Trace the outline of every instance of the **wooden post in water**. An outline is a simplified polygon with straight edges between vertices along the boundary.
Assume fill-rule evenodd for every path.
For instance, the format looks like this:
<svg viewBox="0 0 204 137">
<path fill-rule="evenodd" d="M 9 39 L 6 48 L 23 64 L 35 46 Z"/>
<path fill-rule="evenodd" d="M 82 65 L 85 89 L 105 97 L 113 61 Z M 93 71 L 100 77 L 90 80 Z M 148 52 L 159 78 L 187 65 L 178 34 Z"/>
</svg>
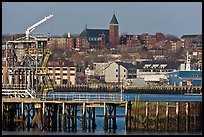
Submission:
<svg viewBox="0 0 204 137">
<path fill-rule="evenodd" d="M 125 106 L 125 116 L 126 116 L 125 120 L 126 126 L 125 125 L 126 132 L 128 129 L 128 103 L 126 103 Z"/>
<path fill-rule="evenodd" d="M 84 100 L 82 110 L 82 129 L 85 130 L 86 130 L 86 102 Z"/>
<path fill-rule="evenodd" d="M 169 105 L 167 101 L 166 103 L 166 131 L 170 130 L 169 129 Z"/>
<path fill-rule="evenodd" d="M 63 130 L 65 125 L 64 119 L 65 121 L 65 103 L 63 101 L 62 106 L 62 124 Z"/>
<path fill-rule="evenodd" d="M 109 104 L 108 109 L 109 107 L 108 111 L 109 113 L 108 117 L 109 115 L 108 122 L 109 120 L 109 125 L 108 123 L 109 127 L 109 130 L 111 130 L 111 111 L 112 113 L 111 108 L 111 104 Z"/>
<path fill-rule="evenodd" d="M 132 119 L 131 115 L 132 111 L 132 106 L 131 101 L 128 101 L 129 111 L 129 123 L 130 129 L 131 131 L 132 123 Z"/>
<path fill-rule="evenodd" d="M 107 111 L 106 102 L 104 102 L 104 130 L 107 130 L 108 128 L 107 114 Z"/>
<path fill-rule="evenodd" d="M 53 109 L 52 123 L 52 131 L 57 131 L 57 114 L 58 104 L 53 104 L 54 110 Z"/>
<path fill-rule="evenodd" d="M 179 131 L 179 121 L 180 123 L 179 118 L 179 104 L 180 103 L 176 102 L 176 117 L 177 125 L 176 123 L 177 127 L 177 131 Z"/>
<path fill-rule="evenodd" d="M 75 124 L 74 123 L 75 131 L 77 131 L 77 104 L 74 105 L 74 109 L 75 113 L 74 111 L 75 120 L 74 122 Z"/>
<path fill-rule="evenodd" d="M 27 113 L 26 117 L 27 121 L 27 129 L 29 132 L 30 128 L 30 110 L 31 112 L 30 104 L 27 104 Z"/>
<path fill-rule="evenodd" d="M 47 126 L 48 130 L 50 130 L 51 117 L 51 112 L 50 114 L 51 109 L 50 104 L 47 106 L 48 116 L 47 124 L 48 128 Z"/>
<path fill-rule="evenodd" d="M 186 102 L 185 107 L 185 111 L 186 115 L 185 120 L 186 127 L 185 127 L 187 132 L 188 130 L 189 132 L 189 104 L 190 103 Z"/>
<path fill-rule="evenodd" d="M 158 126 L 159 120 L 159 102 L 156 102 L 156 130 L 158 131 L 159 130 Z"/>
<path fill-rule="evenodd" d="M 68 131 L 70 131 L 70 129 L 71 127 L 70 128 L 71 123 L 70 123 L 72 118 L 70 118 L 71 112 L 72 109 L 70 104 L 68 104 L 68 118 L 67 116 L 68 120 Z"/>
<path fill-rule="evenodd" d="M 91 110 L 90 106 L 87 110 L 88 114 L 88 128 L 90 132 L 91 124 L 90 126 L 91 120 Z"/>
<path fill-rule="evenodd" d="M 196 129 L 196 123 L 197 125 L 196 121 L 197 123 L 196 118 L 196 110 L 197 106 L 196 108 L 196 102 L 193 103 L 194 107 L 192 108 L 194 108 L 193 117 L 193 124 L 192 128 L 193 126 L 193 131 L 197 130 Z"/>
<path fill-rule="evenodd" d="M 72 106 L 72 119 L 71 117 L 72 125 L 72 131 L 74 131 L 74 115 L 75 117 L 74 110 L 74 104 L 70 105 Z"/>
<path fill-rule="evenodd" d="M 61 104 L 58 104 L 59 108 L 58 121 L 59 125 L 58 123 L 59 127 L 59 131 L 61 131 L 61 127 L 62 123 L 61 124 L 62 120 L 62 108 Z"/>
<path fill-rule="evenodd" d="M 137 117 L 138 117 L 138 123 L 141 122 L 139 121 L 139 117 L 140 117 L 140 99 L 138 94 L 138 100 L 137 100 L 137 109 L 138 109 Z M 137 127 L 139 127 L 138 125 Z M 136 121 L 137 122 L 137 121 Z M 138 124 L 139 125 L 139 124 Z"/>
<path fill-rule="evenodd" d="M 46 115 L 45 117 L 45 102 L 43 102 L 42 105 L 42 116 L 41 114 L 42 120 L 42 131 L 44 128 Z"/>
<path fill-rule="evenodd" d="M 135 103 L 134 101 L 135 105 L 135 110 L 134 114 L 135 113 L 134 117 L 135 119 L 134 126 L 135 130 L 136 128 L 137 123 L 136 125 L 137 121 L 136 117 L 137 119 L 136 115 L 137 111 L 137 107 L 136 96 L 135 97 Z"/>
<path fill-rule="evenodd" d="M 25 103 L 21 102 L 21 109 L 22 121 L 22 127 L 24 131 L 24 104 Z"/>
<path fill-rule="evenodd" d="M 116 105 L 113 105 L 114 116 L 113 119 L 113 130 L 116 130 L 117 129 L 116 120 Z"/>
<path fill-rule="evenodd" d="M 146 120 L 146 129 L 148 132 L 148 126 L 149 122 L 148 124 L 149 118 L 148 119 L 149 114 L 149 110 L 148 112 L 149 104 L 149 102 L 145 102 L 145 106 L 146 112 L 145 110 L 146 114 L 145 112 Z"/>
<path fill-rule="evenodd" d="M 95 107 L 93 107 L 92 110 L 93 114 L 92 119 L 92 129 L 95 129 L 96 128 L 95 117 Z"/>
</svg>

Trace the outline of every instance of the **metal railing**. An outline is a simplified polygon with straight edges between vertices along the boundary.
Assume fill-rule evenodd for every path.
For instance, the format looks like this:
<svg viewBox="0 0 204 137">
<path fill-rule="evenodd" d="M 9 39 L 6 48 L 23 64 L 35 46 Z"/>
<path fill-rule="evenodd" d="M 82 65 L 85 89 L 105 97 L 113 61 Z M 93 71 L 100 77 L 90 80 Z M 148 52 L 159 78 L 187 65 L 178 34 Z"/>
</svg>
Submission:
<svg viewBox="0 0 204 137">
<path fill-rule="evenodd" d="M 37 98 L 40 98 L 46 100 L 65 100 L 82 101 L 107 101 L 105 100 L 110 101 L 123 101 L 128 100 L 128 96 L 123 95 L 121 99 L 121 94 L 49 94 L 45 96 L 47 97 L 42 98 L 42 96 L 43 95 L 39 94 L 38 93 Z"/>
<path fill-rule="evenodd" d="M 2 84 L 2 97 L 9 98 L 30 98 L 28 97 L 32 98 L 35 98 L 35 93 L 32 88 L 25 84 Z"/>
</svg>

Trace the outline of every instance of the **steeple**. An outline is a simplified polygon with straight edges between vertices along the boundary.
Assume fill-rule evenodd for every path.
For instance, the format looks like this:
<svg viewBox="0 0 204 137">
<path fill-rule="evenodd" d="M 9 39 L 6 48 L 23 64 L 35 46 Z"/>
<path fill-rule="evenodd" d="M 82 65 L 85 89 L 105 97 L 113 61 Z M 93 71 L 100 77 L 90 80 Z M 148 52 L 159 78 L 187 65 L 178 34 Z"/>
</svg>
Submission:
<svg viewBox="0 0 204 137">
<path fill-rule="evenodd" d="M 115 15 L 115 13 L 114 13 L 111 21 L 110 24 L 119 24 Z"/>
<path fill-rule="evenodd" d="M 85 28 L 83 29 L 87 29 L 87 20 L 85 23 Z"/>
</svg>

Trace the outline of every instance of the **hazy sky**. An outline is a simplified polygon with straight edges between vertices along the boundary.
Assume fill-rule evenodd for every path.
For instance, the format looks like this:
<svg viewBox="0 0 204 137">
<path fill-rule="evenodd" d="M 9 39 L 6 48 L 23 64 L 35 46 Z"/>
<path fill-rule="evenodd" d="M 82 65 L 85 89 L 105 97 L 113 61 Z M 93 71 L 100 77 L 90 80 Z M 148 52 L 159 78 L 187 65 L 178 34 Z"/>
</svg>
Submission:
<svg viewBox="0 0 204 137">
<path fill-rule="evenodd" d="M 144 2 L 89 2 L 46 2 L 2 2 L 2 34 L 10 33 L 8 34 L 24 33 L 27 28 L 47 16 L 53 13 L 54 17 L 46 22 L 45 22 L 39 26 L 35 29 L 34 33 L 48 33 L 48 32 L 52 35 L 58 35 L 60 36 L 65 33 L 81 33 L 85 26 L 86 21 L 88 28 L 97 28 L 108 29 L 112 17 L 114 12 L 115 12 L 117 19 L 119 23 L 119 27 L 120 34 L 126 32 L 129 34 L 142 34 L 144 31 L 150 34 L 154 34 L 157 32 L 162 32 L 165 34 L 172 34 L 180 37 L 185 34 L 202 34 L 202 2 Z"/>
</svg>

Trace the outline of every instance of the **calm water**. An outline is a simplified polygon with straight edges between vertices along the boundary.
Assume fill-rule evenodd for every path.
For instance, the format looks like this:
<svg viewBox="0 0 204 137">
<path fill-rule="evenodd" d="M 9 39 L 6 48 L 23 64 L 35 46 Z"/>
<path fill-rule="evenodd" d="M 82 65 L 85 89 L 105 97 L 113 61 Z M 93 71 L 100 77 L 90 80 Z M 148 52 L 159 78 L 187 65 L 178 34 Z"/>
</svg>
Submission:
<svg viewBox="0 0 204 137">
<path fill-rule="evenodd" d="M 103 115 L 103 108 L 96 108 L 96 124 L 97 126 L 95 130 L 90 130 L 83 131 L 79 121 L 77 121 L 77 131 L 75 132 L 61 131 L 63 132 L 56 131 L 58 132 L 46 131 L 41 131 L 38 129 L 31 129 L 31 131 L 2 131 L 3 136 L 4 135 L 9 135 L 7 134 L 14 135 L 31 135 L 29 134 L 36 135 L 198 135 L 202 135 L 202 132 L 197 133 L 197 132 L 158 132 L 136 131 L 126 131 L 125 128 L 125 118 L 121 117 L 117 117 L 116 121 L 117 125 L 117 128 L 115 132 L 112 130 L 103 131 L 104 122 L 104 118 L 102 117 L 97 117 L 97 115 Z M 189 102 L 193 101 L 198 102 L 202 101 L 202 96 L 188 96 L 172 94 L 123 94 L 126 99 L 129 100 L 137 100 L 139 96 L 140 101 L 141 100 L 152 101 L 175 101 L 179 102 L 180 101 Z M 122 107 L 117 107 L 116 112 L 117 110 L 117 115 L 124 115 L 126 110 Z M 85 94 L 83 93 L 66 93 L 69 94 Z M 77 115 L 81 115 L 81 111 L 79 111 Z M 58 92 L 58 94 L 62 94 L 60 93 Z M 86 93 L 89 94 L 91 93 Z"/>
</svg>

